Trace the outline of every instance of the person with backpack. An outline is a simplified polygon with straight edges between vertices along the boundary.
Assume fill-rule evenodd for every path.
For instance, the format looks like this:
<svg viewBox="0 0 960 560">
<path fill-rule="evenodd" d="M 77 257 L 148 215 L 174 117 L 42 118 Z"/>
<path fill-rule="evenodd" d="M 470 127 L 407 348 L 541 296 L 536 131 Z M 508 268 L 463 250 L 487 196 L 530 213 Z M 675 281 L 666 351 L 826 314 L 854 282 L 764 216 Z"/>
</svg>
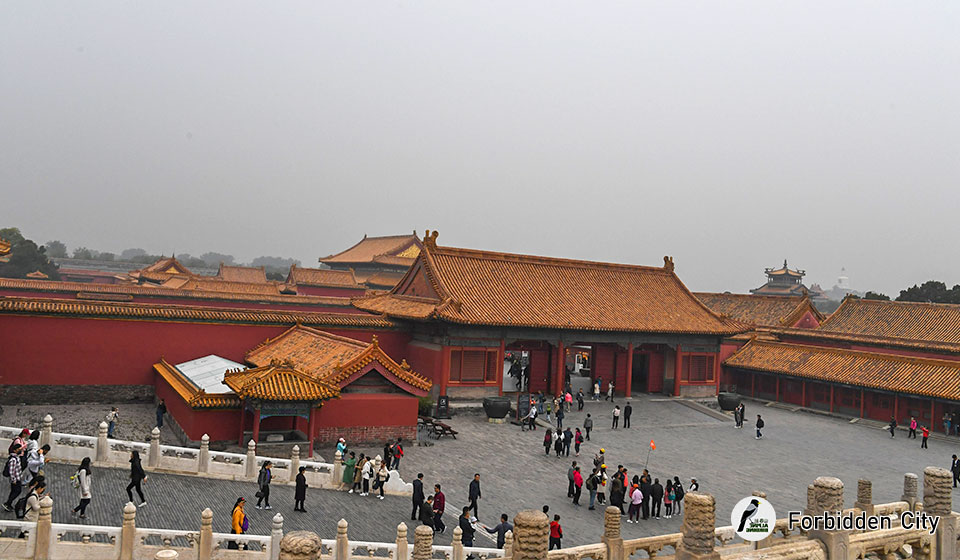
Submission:
<svg viewBox="0 0 960 560">
<path fill-rule="evenodd" d="M 672 516 L 672 507 L 675 497 L 673 481 L 668 479 L 663 498 L 663 502 L 665 509 L 665 517 L 669 520 Z"/>
<path fill-rule="evenodd" d="M 128 496 L 130 502 L 133 503 L 133 497 L 132 490 L 135 489 L 142 502 L 136 507 L 141 507 L 147 504 L 142 489 L 142 484 L 147 478 L 142 466 L 140 456 L 138 450 L 133 450 L 129 461 L 131 465 L 130 479 L 131 481 L 126 488 Z"/>
<path fill-rule="evenodd" d="M 561 457 L 563 454 L 563 445 L 564 437 L 562 432 L 558 428 L 554 436 L 554 449 L 557 457 Z"/>
<path fill-rule="evenodd" d="M 31 433 L 27 439 L 25 448 L 21 450 L 22 452 L 20 458 L 23 483 L 28 484 L 32 481 L 33 477 L 28 469 L 29 459 L 33 454 L 38 453 L 39 449 L 39 441 L 40 431 L 36 430 Z"/>
<path fill-rule="evenodd" d="M 579 427 L 576 430 L 574 437 L 575 455 L 578 456 L 580 455 L 580 450 L 581 446 L 584 441 L 583 435 Z"/>
<path fill-rule="evenodd" d="M 25 476 L 28 481 L 38 476 L 46 461 L 46 455 L 50 450 L 50 444 L 46 444 L 41 447 L 31 452 L 27 458 L 27 467 Z"/>
<path fill-rule="evenodd" d="M 581 473 L 580 467 L 576 466 L 574 469 L 574 491 L 572 504 L 580 506 L 579 501 L 581 494 L 584 480 Z"/>
<path fill-rule="evenodd" d="M 16 443 L 11 445 L 8 458 L 4 466 L 3 475 L 9 478 L 10 488 L 9 496 L 3 506 L 6 511 L 13 511 L 13 506 L 14 500 L 21 494 L 23 481 L 21 463 L 22 446 Z"/>
<path fill-rule="evenodd" d="M 258 509 L 273 510 L 269 503 L 270 487 L 272 476 L 272 461 L 265 461 L 260 470 L 257 483 L 258 483 L 259 491 L 257 494 L 258 500 L 256 507 Z M 261 509 L 261 502 L 265 505 Z"/>
<path fill-rule="evenodd" d="M 543 443 L 545 450 L 545 455 L 549 455 L 552 444 L 552 430 L 548 428 L 545 432 Z"/>
<path fill-rule="evenodd" d="M 118 422 L 119 418 L 118 407 L 112 407 L 110 412 L 106 414 L 105 420 L 108 425 L 108 429 L 107 438 L 113 438 L 116 426 Z"/>
<path fill-rule="evenodd" d="M 75 488 L 79 491 L 80 497 L 79 505 L 72 510 L 74 514 L 79 513 L 79 518 L 83 519 L 86 518 L 85 511 L 90 502 L 92 497 L 91 490 L 91 461 L 90 457 L 85 457 L 82 461 L 76 473 L 72 478 L 74 483 Z"/>
<path fill-rule="evenodd" d="M 398 437 L 393 449 L 393 461 L 392 470 L 398 470 L 401 460 L 404 454 L 402 443 L 402 438 Z"/>
<path fill-rule="evenodd" d="M 756 434 L 755 439 L 759 440 L 763 437 L 761 431 L 764 426 L 764 422 L 758 413 L 756 424 Z M 891 429 L 891 437 L 893 437 L 893 430 L 895 427 L 895 421 L 894 425 Z"/>
<path fill-rule="evenodd" d="M 675 496 L 674 505 L 674 514 L 680 514 L 682 510 L 682 505 L 685 494 L 684 490 L 683 485 L 680 481 L 678 476 L 675 476 L 673 480 L 674 482 L 674 492 Z"/>
<path fill-rule="evenodd" d="M 237 499 L 231 515 L 231 534 L 237 534 L 241 535 L 246 533 L 249 528 L 249 522 L 244 510 L 245 500 L 242 496 Z M 240 549 L 238 541 L 229 541 L 227 547 L 229 549 Z"/>
<path fill-rule="evenodd" d="M 40 509 L 40 501 L 46 490 L 46 485 L 44 477 L 36 477 L 34 485 L 27 497 L 22 499 L 24 502 L 24 510 L 23 519 L 28 522 L 37 522 L 39 517 Z"/>
<path fill-rule="evenodd" d="M 374 487 L 375 489 L 379 489 L 379 499 L 382 500 L 384 499 L 384 487 L 390 476 L 387 466 L 385 462 L 381 462 L 381 464 L 377 473 L 377 478 Z"/>
<path fill-rule="evenodd" d="M 888 429 L 892 438 L 896 437 L 895 436 L 895 431 L 898 426 L 898 425 L 895 418 L 891 416 L 891 419 L 888 425 Z"/>
<path fill-rule="evenodd" d="M 587 479 L 585 484 L 589 494 L 589 510 L 594 510 L 597 493 L 598 483 L 597 476 L 598 472 L 597 470 L 593 470 Z"/>
<path fill-rule="evenodd" d="M 31 434 L 28 429 L 24 428 L 17 437 L 13 439 L 11 444 L 8 449 L 8 453 L 10 453 L 14 450 L 15 446 L 19 446 L 22 453 L 27 447 L 27 441 Z"/>
<path fill-rule="evenodd" d="M 584 402 L 584 395 L 583 390 L 582 388 L 578 390 L 578 393 L 576 397 L 577 403 L 578 408 L 577 409 L 578 411 L 582 411 L 584 407 L 585 403 Z"/>
</svg>

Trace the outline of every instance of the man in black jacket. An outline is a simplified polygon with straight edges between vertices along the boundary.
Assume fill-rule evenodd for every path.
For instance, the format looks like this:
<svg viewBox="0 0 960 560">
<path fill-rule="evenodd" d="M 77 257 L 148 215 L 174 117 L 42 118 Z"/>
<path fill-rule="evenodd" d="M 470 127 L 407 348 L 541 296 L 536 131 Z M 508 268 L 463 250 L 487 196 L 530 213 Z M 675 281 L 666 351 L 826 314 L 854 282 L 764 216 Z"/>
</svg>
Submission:
<svg viewBox="0 0 960 560">
<path fill-rule="evenodd" d="M 467 508 L 468 511 L 472 509 L 475 517 L 479 518 L 478 511 L 477 501 L 481 498 L 480 477 L 479 473 L 476 473 L 469 486 L 469 494 L 470 504 Z"/>
<path fill-rule="evenodd" d="M 461 538 L 463 546 L 473 546 L 474 536 L 475 530 L 470 520 L 469 511 L 470 513 L 470 507 L 468 506 L 463 508 L 463 512 L 459 519 L 459 526 L 462 532 Z"/>
<path fill-rule="evenodd" d="M 952 457 L 952 461 L 951 470 L 953 478 L 953 487 L 956 488 L 960 479 L 960 460 L 955 453 Z"/>
<path fill-rule="evenodd" d="M 419 519 L 424 525 L 428 526 L 436 532 L 436 529 L 434 521 L 433 500 L 433 495 L 427 498 L 426 502 L 421 505 Z"/>
<path fill-rule="evenodd" d="M 650 506 L 652 499 L 652 485 L 648 476 L 641 476 L 640 488 L 643 498 L 641 507 L 642 509 L 642 519 L 647 520 L 650 515 Z"/>
<path fill-rule="evenodd" d="M 413 507 L 411 515 L 411 520 L 418 520 L 419 518 L 418 514 L 423 508 L 424 497 L 423 486 L 423 473 L 418 473 L 417 479 L 413 481 L 413 492 L 412 497 Z"/>
<path fill-rule="evenodd" d="M 628 401 L 623 411 L 623 428 L 630 428 L 630 420 L 632 412 L 632 407 L 629 401 Z"/>
<path fill-rule="evenodd" d="M 657 519 L 661 519 L 661 505 L 664 493 L 664 489 L 657 477 L 651 487 L 652 512 L 652 516 Z"/>
</svg>

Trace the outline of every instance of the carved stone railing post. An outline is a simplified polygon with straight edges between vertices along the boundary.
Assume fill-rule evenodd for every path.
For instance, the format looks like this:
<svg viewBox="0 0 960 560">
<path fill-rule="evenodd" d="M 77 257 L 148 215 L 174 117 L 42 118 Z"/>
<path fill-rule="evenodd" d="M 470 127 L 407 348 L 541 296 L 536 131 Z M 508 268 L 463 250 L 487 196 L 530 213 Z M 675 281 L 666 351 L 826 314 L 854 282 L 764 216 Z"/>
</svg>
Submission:
<svg viewBox="0 0 960 560">
<path fill-rule="evenodd" d="M 105 463 L 109 461 L 109 442 L 107 437 L 108 427 L 108 423 L 101 421 L 98 426 L 98 433 L 96 447 L 96 462 L 99 464 Z"/>
<path fill-rule="evenodd" d="M 407 538 L 407 527 L 405 523 L 401 522 L 397 527 L 396 545 L 397 551 L 395 560 L 409 560 L 409 544 Z"/>
<path fill-rule="evenodd" d="M 40 510 L 33 538 L 35 544 L 34 557 L 37 560 L 48 560 L 50 557 L 50 550 L 52 530 L 52 513 L 53 501 L 50 496 L 45 496 L 40 501 Z"/>
<path fill-rule="evenodd" d="M 904 476 L 903 493 L 901 497 L 901 501 L 907 502 L 911 511 L 915 511 L 918 500 L 918 478 L 916 474 L 912 473 L 906 473 Z"/>
<path fill-rule="evenodd" d="M 333 560 L 349 560 L 350 556 L 348 533 L 348 524 L 345 519 L 341 519 L 338 523 L 337 528 L 337 532 Z"/>
<path fill-rule="evenodd" d="M 151 432 L 150 443 L 150 448 L 148 461 L 148 465 L 155 468 L 160 466 L 161 453 L 160 450 L 160 429 L 155 426 Z"/>
<path fill-rule="evenodd" d="M 854 505 L 855 508 L 859 508 L 868 515 L 874 515 L 874 505 L 872 502 L 872 481 L 864 479 L 858 479 L 857 500 Z"/>
<path fill-rule="evenodd" d="M 513 531 L 506 531 L 504 538 L 504 558 L 511 558 L 513 554 Z"/>
<path fill-rule="evenodd" d="M 51 451 L 53 451 L 54 444 L 52 435 L 53 427 L 52 429 L 53 419 L 50 414 L 46 414 L 42 419 L 41 432 L 39 443 L 40 446 L 47 445 L 51 445 Z"/>
<path fill-rule="evenodd" d="M 454 528 L 452 543 L 452 556 L 451 560 L 465 560 L 465 556 L 464 547 L 462 541 L 462 531 L 459 526 Z"/>
<path fill-rule="evenodd" d="M 682 539 L 674 557 L 678 560 L 719 560 L 720 556 L 719 552 L 715 551 L 715 500 L 712 495 L 696 492 L 685 494 L 684 498 Z"/>
<path fill-rule="evenodd" d="M 213 548 L 213 537 L 212 524 L 213 514 L 211 508 L 205 508 L 201 514 L 201 527 L 199 536 L 198 551 L 198 560 L 211 560 Z"/>
<path fill-rule="evenodd" d="M 624 553 L 623 540 L 621 536 L 621 514 L 619 509 L 612 506 L 605 508 L 604 517 L 604 532 L 601 538 L 601 542 L 607 546 L 606 560 L 624 560 Z"/>
<path fill-rule="evenodd" d="M 525 510 L 518 512 L 514 519 L 514 527 L 513 560 L 544 560 L 547 556 L 549 548 L 549 519 L 542 511 L 534 510 Z"/>
<path fill-rule="evenodd" d="M 433 531 L 429 526 L 421 525 L 414 530 L 414 543 L 413 560 L 431 560 L 433 555 Z"/>
<path fill-rule="evenodd" d="M 198 473 L 205 473 L 209 472 L 210 460 L 209 444 L 210 440 L 208 433 L 202 435 L 200 449 L 198 455 Z"/>
<path fill-rule="evenodd" d="M 127 502 L 123 509 L 123 518 L 121 530 L 120 545 L 120 560 L 132 560 L 134 552 L 135 538 L 136 529 L 135 522 L 136 513 L 137 509 L 132 502 Z"/>
<path fill-rule="evenodd" d="M 294 531 L 284 535 L 279 544 L 278 556 L 279 560 L 319 560 L 322 542 L 319 536 L 315 533 L 308 531 Z"/>
<path fill-rule="evenodd" d="M 331 484 L 331 488 L 337 488 L 341 483 L 343 475 L 343 459 L 341 451 L 336 451 L 334 456 L 333 469 Z"/>
<path fill-rule="evenodd" d="M 252 438 L 248 443 L 245 464 L 245 477 L 249 479 L 257 478 L 258 473 L 258 467 L 256 457 L 256 443 Z"/>
<path fill-rule="evenodd" d="M 283 516 L 279 513 L 277 513 L 272 520 L 270 555 L 270 560 L 279 560 L 280 547 L 283 536 Z"/>
<path fill-rule="evenodd" d="M 926 467 L 924 471 L 923 500 L 923 509 L 926 514 L 940 517 L 940 523 L 934 537 L 936 553 L 936 560 L 956 559 L 957 551 L 958 516 L 952 513 L 952 475 L 950 471 L 937 467 Z"/>
<path fill-rule="evenodd" d="M 294 445 L 291 452 L 291 460 L 290 464 L 289 481 L 294 482 L 298 473 L 300 465 L 300 449 L 298 445 Z"/>
<path fill-rule="evenodd" d="M 754 542 L 754 549 L 761 549 L 769 547 L 774 544 L 773 539 L 773 532 L 772 534 L 759 541 Z M 761 498 L 766 499 L 766 494 L 762 491 L 756 491 L 752 492 L 753 496 Z"/>
<path fill-rule="evenodd" d="M 843 492 L 844 487 L 842 481 L 833 477 L 819 477 L 814 481 L 815 497 L 813 515 L 819 515 L 825 512 L 842 511 L 844 507 Z M 847 560 L 847 553 L 849 549 L 849 531 L 835 531 L 813 530 L 808 533 L 809 538 L 821 540 L 827 550 L 827 560 Z"/>
</svg>

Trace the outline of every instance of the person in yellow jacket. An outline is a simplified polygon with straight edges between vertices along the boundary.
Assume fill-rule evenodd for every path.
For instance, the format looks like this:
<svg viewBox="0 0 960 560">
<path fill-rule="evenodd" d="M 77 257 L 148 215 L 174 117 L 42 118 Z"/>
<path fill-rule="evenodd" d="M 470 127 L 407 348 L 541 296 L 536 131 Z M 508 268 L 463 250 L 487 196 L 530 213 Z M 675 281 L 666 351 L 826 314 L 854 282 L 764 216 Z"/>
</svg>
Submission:
<svg viewBox="0 0 960 560">
<path fill-rule="evenodd" d="M 244 534 L 249 527 L 249 523 L 244 511 L 245 500 L 243 497 L 239 497 L 233 508 L 232 512 L 231 533 L 236 534 Z M 236 541 L 232 541 L 228 544 L 228 548 L 233 549 L 239 549 L 240 547 Z"/>
</svg>

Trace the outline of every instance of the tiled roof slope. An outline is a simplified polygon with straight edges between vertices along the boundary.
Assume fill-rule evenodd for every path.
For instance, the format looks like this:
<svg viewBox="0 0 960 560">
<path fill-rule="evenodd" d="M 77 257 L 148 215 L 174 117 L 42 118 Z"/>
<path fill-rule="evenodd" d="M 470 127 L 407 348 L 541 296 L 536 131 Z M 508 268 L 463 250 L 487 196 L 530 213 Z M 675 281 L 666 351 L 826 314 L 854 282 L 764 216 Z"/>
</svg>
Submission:
<svg viewBox="0 0 960 560">
<path fill-rule="evenodd" d="M 420 241 L 414 232 L 413 234 L 395 236 L 369 237 L 365 236 L 360 242 L 342 252 L 318 259 L 324 263 L 367 263 L 380 262 L 377 258 L 396 257 L 387 260 L 382 264 L 395 264 L 406 266 L 414 262 L 416 256 L 411 246 L 419 247 Z"/>
<path fill-rule="evenodd" d="M 388 288 L 386 289 L 392 288 L 403 278 L 404 274 L 395 272 L 386 272 L 380 271 L 368 276 L 364 282 L 365 285 L 371 288 Z"/>
<path fill-rule="evenodd" d="M 187 291 L 193 291 L 235 294 L 251 294 L 281 296 L 281 286 L 275 282 L 249 282 L 229 281 L 216 278 L 194 276 L 196 277 L 177 277 L 171 278 L 162 284 L 161 287 Z"/>
<path fill-rule="evenodd" d="M 286 360 L 317 378 L 333 384 L 341 384 L 373 361 L 378 362 L 386 372 L 420 393 L 430 389 L 432 383 L 421 375 L 411 370 L 405 360 L 398 364 L 380 348 L 376 338 L 370 343 L 335 335 L 300 325 L 296 325 L 275 338 L 267 340 L 248 352 L 245 359 L 249 363 L 259 366 L 280 360 Z"/>
<path fill-rule="evenodd" d="M 424 242 L 425 249 L 400 284 L 387 294 L 353 299 L 354 305 L 362 309 L 400 318 L 437 319 L 464 324 L 548 328 L 574 330 L 712 334 L 732 334 L 749 330 L 747 325 L 719 316 L 694 297 L 673 272 L 673 259 L 666 259 L 663 268 L 571 260 L 435 246 L 435 236 Z M 417 274 L 424 274 L 440 299 L 412 298 L 403 293 Z"/>
<path fill-rule="evenodd" d="M 764 296 L 749 294 L 713 293 L 695 293 L 694 295 L 714 312 L 734 319 L 741 322 L 758 326 L 789 326 L 795 323 L 808 309 L 822 320 L 822 315 L 810 304 L 809 299 L 803 296 L 791 297 Z"/>
<path fill-rule="evenodd" d="M 787 375 L 901 393 L 954 400 L 960 400 L 960 362 L 909 357 L 886 354 L 754 340 L 748 343 L 724 362 L 725 366 Z"/>
<path fill-rule="evenodd" d="M 170 257 L 168 258 L 162 258 L 155 262 L 139 270 L 130 272 L 132 274 L 138 272 L 150 272 L 172 274 L 192 274 L 192 272 L 188 269 L 174 257 Z"/>
<path fill-rule="evenodd" d="M 830 317 L 817 330 L 851 334 L 956 344 L 960 342 L 960 305 L 869 300 L 848 297 Z"/>
<path fill-rule="evenodd" d="M 179 396 L 193 408 L 237 408 L 240 404 L 240 398 L 234 393 L 208 394 L 200 389 L 185 376 L 178 369 L 161 358 L 159 362 L 154 364 L 154 370 L 177 392 Z"/>
<path fill-rule="evenodd" d="M 254 267 L 230 266 L 220 262 L 217 278 L 226 281 L 232 282 L 255 283 L 267 283 L 267 279 L 264 267 Z"/>
<path fill-rule="evenodd" d="M 50 316 L 109 317 L 131 320 L 187 322 L 196 321 L 223 323 L 290 325 L 298 322 L 305 325 L 331 327 L 396 328 L 397 324 L 382 317 L 359 314 L 278 310 L 256 310 L 159 304 L 131 303 L 54 299 L 7 297 L 0 296 L 0 314 L 17 314 Z"/>
<path fill-rule="evenodd" d="M 340 397 L 339 387 L 317 378 L 290 363 L 275 360 L 265 366 L 249 369 L 240 369 L 228 371 L 224 376 L 224 383 L 242 398 L 246 398 L 281 401 L 317 401 Z"/>
<path fill-rule="evenodd" d="M 292 265 L 286 283 L 296 285 L 319 286 L 332 287 L 355 288 L 363 288 L 358 283 L 352 270 L 341 270 L 306 268 Z"/>
</svg>

